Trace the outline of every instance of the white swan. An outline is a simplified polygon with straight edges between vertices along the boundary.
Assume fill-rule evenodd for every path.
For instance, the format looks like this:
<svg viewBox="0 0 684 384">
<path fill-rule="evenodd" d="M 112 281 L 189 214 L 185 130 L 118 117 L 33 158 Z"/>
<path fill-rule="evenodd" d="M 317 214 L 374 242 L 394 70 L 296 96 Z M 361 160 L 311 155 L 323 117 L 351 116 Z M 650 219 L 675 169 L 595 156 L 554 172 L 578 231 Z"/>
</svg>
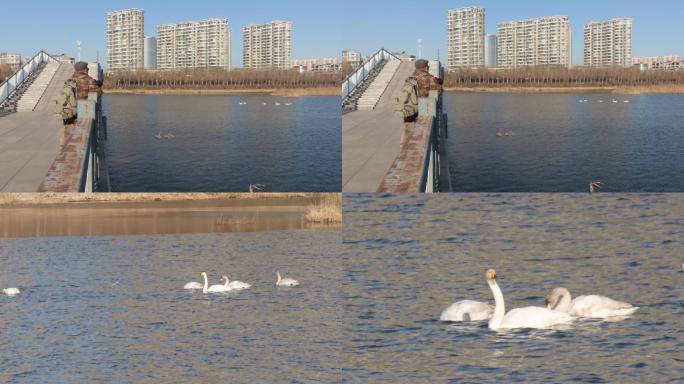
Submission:
<svg viewBox="0 0 684 384">
<path fill-rule="evenodd" d="M 499 329 L 530 328 L 548 328 L 560 324 L 567 324 L 573 322 L 574 318 L 568 314 L 563 312 L 551 310 L 543 307 L 533 307 L 533 306 L 514 309 L 506 313 L 503 295 L 496 281 L 496 272 L 493 268 L 486 272 L 487 282 L 491 289 L 495 299 L 495 308 L 494 313 L 489 322 L 489 328 L 494 330 Z"/>
<path fill-rule="evenodd" d="M 276 286 L 283 287 L 293 287 L 299 285 L 298 281 L 294 279 L 285 277 L 286 278 L 281 278 L 281 276 L 279 272 L 277 270 L 276 275 L 277 273 L 277 279 Z"/>
<path fill-rule="evenodd" d="M 2 290 L 2 292 L 6 295 L 11 297 L 20 294 L 20 290 L 17 288 L 7 288 Z"/>
<path fill-rule="evenodd" d="M 441 312 L 440 321 L 447 322 L 463 322 L 476 321 L 489 320 L 493 313 L 495 307 L 488 303 L 469 300 L 462 300 L 451 304 L 451 305 Z"/>
<path fill-rule="evenodd" d="M 623 316 L 628 316 L 634 313 L 640 307 L 635 307 L 628 303 L 617 301 L 607 297 L 598 295 L 583 295 L 572 299 L 571 295 L 568 289 L 561 287 L 556 288 L 547 296 L 545 301 L 547 308 L 567 313 L 574 316 L 589 318 L 605 318 Z"/>
<path fill-rule="evenodd" d="M 204 285 L 202 283 L 196 282 L 189 282 L 184 285 L 184 289 L 190 290 L 194 290 L 203 289 Z"/>
<path fill-rule="evenodd" d="M 250 284 L 239 281 L 230 281 L 228 277 L 224 275 L 222 278 L 225 280 L 225 286 L 230 288 L 232 290 L 241 290 L 250 288 L 251 286 Z"/>
<path fill-rule="evenodd" d="M 215 285 L 209 286 L 208 284 L 208 280 L 206 272 L 202 272 L 202 275 L 204 279 L 203 292 L 204 293 L 218 293 L 227 292 L 231 290 L 231 288 L 227 287 L 224 285 Z"/>
</svg>

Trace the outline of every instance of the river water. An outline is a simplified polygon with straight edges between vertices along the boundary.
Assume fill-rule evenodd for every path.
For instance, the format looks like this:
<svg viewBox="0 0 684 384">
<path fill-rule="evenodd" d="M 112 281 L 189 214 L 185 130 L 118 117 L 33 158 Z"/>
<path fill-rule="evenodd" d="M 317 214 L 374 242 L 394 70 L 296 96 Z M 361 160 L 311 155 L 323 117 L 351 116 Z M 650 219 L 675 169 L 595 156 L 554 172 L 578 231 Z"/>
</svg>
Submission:
<svg viewBox="0 0 684 384">
<path fill-rule="evenodd" d="M 108 123 L 107 159 L 112 191 L 117 192 L 247 192 L 250 184 L 264 184 L 267 192 L 341 192 L 341 118 L 338 97 L 313 97 L 291 98 L 263 96 L 201 96 L 105 95 L 103 101 Z M 174 138 L 157 140 L 155 136 L 159 131 L 163 136 L 171 134 Z"/>
<path fill-rule="evenodd" d="M 547 94 L 445 93 L 445 110 L 449 115 L 449 128 L 448 155 L 453 188 L 458 192 L 587 192 L 589 181 L 603 181 L 603 191 L 620 192 L 684 192 L 684 131 L 681 124 L 684 119 L 684 95 Z M 497 137 L 496 132 L 509 133 L 510 136 Z"/>
<path fill-rule="evenodd" d="M 17 286 L 23 292 L 12 299 L 0 294 L 0 382 L 21 383 L 56 383 L 93 382 L 130 383 L 191 382 L 195 383 L 262 382 L 334 382 L 339 379 L 341 318 L 339 300 L 341 275 L 341 238 L 339 230 L 327 231 L 285 231 L 277 232 L 177 235 L 47 238 L 0 240 L 0 287 Z M 254 286 L 246 291 L 206 295 L 183 290 L 187 281 L 201 281 L 200 271 L 207 271 L 211 282 L 216 284 L 221 274 L 250 283 Z M 276 289 L 275 270 L 301 281 L 299 288 Z"/>
<path fill-rule="evenodd" d="M 684 196 L 675 195 L 497 194 L 437 195 L 433 196 L 345 195 L 345 255 L 344 297 L 345 309 L 344 382 L 391 382 L 432 383 L 440 382 L 491 383 L 514 382 L 671 383 L 684 381 L 684 315 L 682 263 L 684 259 Z M 485 323 L 450 325 L 438 321 L 441 310 L 459 299 L 494 301 L 484 278 L 486 268 L 496 268 L 508 309 L 530 305 L 543 305 L 545 295 L 556 286 L 566 286 L 573 294 L 602 294 L 641 307 L 633 317 L 616 322 L 582 321 L 566 329 L 541 331 L 524 330 L 505 333 L 490 332 Z"/>
</svg>

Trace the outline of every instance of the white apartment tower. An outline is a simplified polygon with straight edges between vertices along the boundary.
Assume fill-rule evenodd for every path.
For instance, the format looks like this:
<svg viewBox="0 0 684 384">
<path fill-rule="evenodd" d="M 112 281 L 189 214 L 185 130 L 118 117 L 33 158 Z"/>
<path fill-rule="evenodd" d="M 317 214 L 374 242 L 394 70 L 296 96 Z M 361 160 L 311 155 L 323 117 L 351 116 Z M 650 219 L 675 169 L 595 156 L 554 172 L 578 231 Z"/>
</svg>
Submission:
<svg viewBox="0 0 684 384">
<path fill-rule="evenodd" d="M 252 24 L 243 27 L 243 65 L 244 69 L 262 70 L 279 69 L 286 70 L 291 68 L 292 42 L 292 23 L 289 21 L 272 21 L 271 23 L 258 25 Z"/>
<path fill-rule="evenodd" d="M 584 66 L 623 66 L 627 67 L 632 65 L 632 29 L 633 21 L 629 18 L 617 18 L 608 21 L 600 22 L 591 22 L 586 25 L 584 31 Z"/>
<path fill-rule="evenodd" d="M 175 70 L 193 68 L 223 68 L 227 70 L 231 70 L 231 34 L 227 19 L 211 19 L 173 24 L 166 24 L 157 26 L 157 51 L 156 58 L 158 70 Z"/>
<path fill-rule="evenodd" d="M 497 30 L 497 68 L 512 68 L 524 66 L 557 66 L 570 67 L 572 63 L 572 30 L 567 16 L 552 16 L 533 19 L 507 22 L 499 24 Z"/>
<path fill-rule="evenodd" d="M 459 68 L 467 67 L 465 68 L 481 67 L 485 65 L 485 9 L 478 7 L 468 7 L 448 10 L 448 70 L 453 71 Z"/>
<path fill-rule="evenodd" d="M 144 11 L 139 9 L 128 9 L 128 10 L 109 12 L 107 16 L 107 71 L 136 70 L 144 68 Z"/>
</svg>

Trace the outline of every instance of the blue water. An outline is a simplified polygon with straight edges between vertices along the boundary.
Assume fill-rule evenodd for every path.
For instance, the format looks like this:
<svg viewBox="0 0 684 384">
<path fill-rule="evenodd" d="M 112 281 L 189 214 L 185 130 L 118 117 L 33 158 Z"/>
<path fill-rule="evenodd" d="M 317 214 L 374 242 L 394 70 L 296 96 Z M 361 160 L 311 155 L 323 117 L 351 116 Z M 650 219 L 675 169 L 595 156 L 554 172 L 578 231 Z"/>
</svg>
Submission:
<svg viewBox="0 0 684 384">
<path fill-rule="evenodd" d="M 83 383 L 272 382 L 335 382 L 339 378 L 340 356 L 340 256 L 341 239 L 339 231 L 284 231 L 211 235 L 198 235 L 52 238 L 0 240 L 0 287 L 18 286 L 23 292 L 12 299 L 0 294 L 0 383 Z M 183 285 L 190 281 L 201 281 L 200 271 L 208 271 L 210 282 L 217 283 L 222 274 L 254 285 L 249 290 L 219 295 L 205 295 L 184 290 Z M 301 286 L 290 289 L 275 288 L 276 270 L 300 280 Z"/>
<path fill-rule="evenodd" d="M 344 237 L 345 244 L 344 311 L 346 315 L 343 354 L 345 382 L 478 383 L 529 382 L 557 383 L 576 382 L 607 383 L 671 383 L 684 381 L 684 304 L 682 296 L 684 241 L 684 195 L 497 194 L 424 195 L 346 195 Z M 465 299 L 494 301 L 484 278 L 486 268 L 496 268 L 508 309 L 531 305 L 544 306 L 544 297 L 556 286 L 566 286 L 573 294 L 602 294 L 641 307 L 633 317 L 614 322 L 584 320 L 562 330 L 521 330 L 502 334 L 489 330 L 486 323 L 452 324 L 438 322 L 440 312 L 454 301 Z"/>
<path fill-rule="evenodd" d="M 684 95 L 542 94 L 504 94 L 447 92 L 444 99 L 445 111 L 449 116 L 448 156 L 453 188 L 456 192 L 586 192 L 590 181 L 603 181 L 603 192 L 684 192 Z M 497 137 L 498 131 L 511 133 L 511 136 Z"/>
<path fill-rule="evenodd" d="M 227 96 L 179 96 L 105 95 L 103 102 L 108 121 L 108 138 L 106 152 L 112 190 L 116 192 L 247 192 L 250 184 L 264 184 L 266 192 L 341 192 L 341 118 L 338 97 L 313 97 L 291 98 L 260 96 L 241 97 Z M 175 138 L 158 140 L 154 136 L 160 131 L 165 135 L 171 133 Z"/>
</svg>

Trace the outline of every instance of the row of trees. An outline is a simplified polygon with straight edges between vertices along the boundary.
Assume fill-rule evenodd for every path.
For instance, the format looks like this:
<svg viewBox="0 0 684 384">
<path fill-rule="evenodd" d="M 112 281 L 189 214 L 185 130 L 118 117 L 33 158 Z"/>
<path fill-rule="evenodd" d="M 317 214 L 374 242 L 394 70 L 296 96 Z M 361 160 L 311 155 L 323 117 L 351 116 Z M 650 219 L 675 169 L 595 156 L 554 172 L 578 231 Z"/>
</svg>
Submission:
<svg viewBox="0 0 684 384">
<path fill-rule="evenodd" d="M 464 69 L 446 73 L 444 85 L 448 87 L 565 87 L 585 87 L 601 86 L 608 87 L 680 85 L 684 84 L 684 71 L 648 70 L 643 72 L 637 68 L 598 68 L 578 67 L 574 68 L 548 67 L 527 67 L 523 68 L 494 70 L 485 68 L 479 69 Z"/>
<path fill-rule="evenodd" d="M 262 71 L 237 70 L 231 71 L 215 69 L 206 70 L 168 71 L 147 72 L 149 71 L 119 72 L 107 75 L 104 81 L 105 88 L 166 89 L 258 89 L 335 87 L 340 85 L 343 79 L 343 74 L 339 72 L 324 72 L 300 73 L 296 70 Z"/>
</svg>

